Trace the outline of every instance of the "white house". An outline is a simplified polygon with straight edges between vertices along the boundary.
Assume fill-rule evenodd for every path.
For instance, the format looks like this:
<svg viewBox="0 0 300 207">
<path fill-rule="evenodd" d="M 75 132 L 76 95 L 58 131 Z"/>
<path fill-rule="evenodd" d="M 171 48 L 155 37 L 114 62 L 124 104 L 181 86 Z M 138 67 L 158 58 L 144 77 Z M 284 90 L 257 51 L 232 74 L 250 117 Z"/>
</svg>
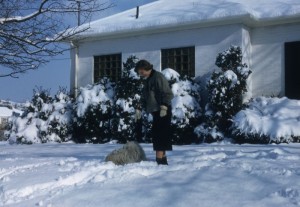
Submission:
<svg viewBox="0 0 300 207">
<path fill-rule="evenodd" d="M 253 96 L 266 95 L 279 95 L 300 100 L 300 0 L 263 0 L 257 1 L 247 0 L 160 0 L 149 4 L 139 7 L 139 13 L 137 8 L 95 21 L 90 24 L 90 29 L 70 40 L 74 48 L 71 52 L 71 88 L 75 89 L 96 82 L 101 76 L 109 76 L 117 80 L 121 73 L 122 64 L 132 53 L 141 59 L 147 59 L 159 70 L 169 67 L 174 69 L 183 74 L 203 77 L 217 68 L 214 64 L 216 55 L 226 49 L 231 45 L 237 45 L 242 48 L 244 55 L 244 62 L 248 64 L 253 72 L 250 83 L 250 90 Z"/>
<path fill-rule="evenodd" d="M 8 118 L 12 116 L 12 110 L 6 107 L 1 107 L 0 105 L 0 126 L 7 122 Z"/>
<path fill-rule="evenodd" d="M 12 110 L 4 106 L 1 106 L 0 104 L 0 141 L 4 140 L 4 133 L 5 127 L 10 116 L 11 117 L 12 115 L 13 110 L 12 112 Z"/>
<path fill-rule="evenodd" d="M 13 108 L 13 106 L 9 103 L 4 103 L 4 105 L 0 99 L 0 141 L 4 140 L 4 131 L 10 117 L 14 116 L 12 115 L 19 116 L 23 113 L 23 112 L 17 109 Z"/>
<path fill-rule="evenodd" d="M 11 103 L 7 102 L 2 103 L 1 99 L 0 102 L 0 129 L 2 124 L 2 126 L 7 123 L 8 119 L 13 115 L 20 116 L 23 112 L 13 107 Z"/>
</svg>

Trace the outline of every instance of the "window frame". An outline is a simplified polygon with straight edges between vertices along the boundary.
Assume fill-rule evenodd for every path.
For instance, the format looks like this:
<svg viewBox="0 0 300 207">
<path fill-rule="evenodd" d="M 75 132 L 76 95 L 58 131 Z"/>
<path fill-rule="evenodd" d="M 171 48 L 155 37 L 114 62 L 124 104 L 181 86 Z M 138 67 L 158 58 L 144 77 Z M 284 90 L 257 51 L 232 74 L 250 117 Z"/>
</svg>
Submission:
<svg viewBox="0 0 300 207">
<path fill-rule="evenodd" d="M 195 67 L 195 46 L 184 46 L 186 47 L 166 48 L 161 49 L 161 68 L 163 69 L 167 68 L 171 68 L 178 72 L 181 76 L 186 76 L 195 77 L 195 72 L 196 74 Z"/>
<path fill-rule="evenodd" d="M 96 55 L 92 56 L 94 57 L 93 78 L 94 83 L 98 83 L 100 79 L 106 77 L 115 82 L 116 82 L 121 78 L 122 72 L 122 53 L 114 53 L 112 54 Z"/>
</svg>

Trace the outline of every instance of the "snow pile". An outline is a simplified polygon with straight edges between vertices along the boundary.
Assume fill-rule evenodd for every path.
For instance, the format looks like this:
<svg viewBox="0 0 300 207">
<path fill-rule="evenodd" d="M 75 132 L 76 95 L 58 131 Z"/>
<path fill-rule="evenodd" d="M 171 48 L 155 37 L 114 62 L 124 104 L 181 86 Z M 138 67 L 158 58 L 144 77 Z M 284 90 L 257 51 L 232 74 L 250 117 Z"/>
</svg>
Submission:
<svg viewBox="0 0 300 207">
<path fill-rule="evenodd" d="M 191 79 L 187 78 L 181 78 L 179 74 L 174 70 L 169 68 L 162 71 L 162 72 L 169 82 L 174 96 L 172 100 L 172 121 L 173 135 L 174 139 L 173 142 L 179 144 L 188 144 L 195 142 L 193 130 L 196 125 L 199 121 L 201 115 L 200 100 L 200 86 Z"/>
<path fill-rule="evenodd" d="M 169 27 L 187 24 L 195 24 L 220 22 L 232 19 L 233 20 L 238 20 L 246 24 L 266 21 L 275 20 L 279 18 L 285 19 L 287 18 L 300 17 L 300 4 L 299 0 L 262 0 L 258 3 L 252 0 L 191 0 L 159 0 L 140 7 L 140 15 L 137 20 L 135 16 L 136 12 L 135 8 L 118 14 L 95 21 L 90 23 L 90 29 L 78 36 L 107 35 L 116 32 L 128 32 L 138 30 L 152 29 L 164 27 Z M 86 28 L 87 25 L 83 25 L 82 28 Z"/>
<path fill-rule="evenodd" d="M 248 108 L 239 112 L 233 119 L 233 123 L 232 127 L 238 139 L 243 139 L 247 142 L 277 142 L 287 142 L 300 141 L 300 101 L 295 100 L 291 100 L 287 98 L 272 98 L 260 97 L 255 99 L 250 102 Z"/>
<path fill-rule="evenodd" d="M 49 92 L 44 90 L 35 92 L 34 96 L 31 102 L 27 102 L 25 106 L 25 113 L 21 116 L 14 116 L 10 118 L 9 123 L 9 130 L 5 133 L 10 143 L 16 143 L 31 144 L 35 143 L 58 142 L 65 142 L 71 140 L 71 133 L 70 128 L 72 113 L 71 106 L 71 100 L 64 90 L 60 91 L 56 94 L 54 98 L 50 97 Z"/>
<path fill-rule="evenodd" d="M 143 207 L 164 206 L 180 207 L 189 206 L 194 207 L 198 206 L 205 207 L 248 207 L 259 206 L 269 207 L 300 206 L 300 165 L 299 144 L 263 145 L 246 145 L 218 144 L 206 145 L 174 146 L 174 151 L 169 153 L 169 166 L 157 166 L 151 144 L 141 144 L 149 160 L 140 163 L 117 166 L 110 162 L 104 162 L 105 157 L 113 150 L 121 147 L 121 145 L 111 144 L 96 145 L 86 144 L 55 144 L 33 145 L 26 146 L 22 145 L 8 145 L 0 142 L 0 180 L 1 184 L 0 197 L 0 206 L 21 207 L 45 206 L 60 207 L 126 207 L 139 206 Z"/>
</svg>

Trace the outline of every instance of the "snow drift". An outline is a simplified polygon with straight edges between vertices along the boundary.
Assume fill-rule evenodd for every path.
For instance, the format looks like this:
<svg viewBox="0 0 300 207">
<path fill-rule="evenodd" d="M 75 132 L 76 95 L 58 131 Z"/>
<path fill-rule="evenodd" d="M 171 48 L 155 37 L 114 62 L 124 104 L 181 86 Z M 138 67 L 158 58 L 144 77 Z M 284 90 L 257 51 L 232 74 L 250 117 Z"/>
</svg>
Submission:
<svg viewBox="0 0 300 207">
<path fill-rule="evenodd" d="M 250 141 L 256 139 L 267 139 L 266 141 L 282 142 L 286 142 L 299 141 L 300 135 L 300 101 L 296 100 L 291 100 L 285 97 L 283 98 L 273 98 L 259 97 L 251 101 L 248 108 L 239 112 L 233 119 L 233 125 L 232 127 L 235 134 L 243 136 Z"/>
</svg>

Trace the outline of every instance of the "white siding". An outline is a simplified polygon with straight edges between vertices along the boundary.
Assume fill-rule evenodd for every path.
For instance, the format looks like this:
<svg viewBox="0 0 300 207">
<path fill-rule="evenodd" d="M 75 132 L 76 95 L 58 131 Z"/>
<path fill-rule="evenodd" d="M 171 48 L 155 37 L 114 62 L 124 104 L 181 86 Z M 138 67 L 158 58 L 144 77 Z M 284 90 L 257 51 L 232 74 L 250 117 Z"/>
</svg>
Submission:
<svg viewBox="0 0 300 207">
<path fill-rule="evenodd" d="M 71 88 L 84 86 L 93 83 L 93 57 L 99 55 L 122 53 L 122 61 L 124 62 L 131 55 L 135 55 L 139 58 L 149 60 L 157 70 L 161 70 L 161 49 L 191 46 L 195 46 L 196 64 L 196 76 L 200 76 L 203 84 L 205 79 L 216 67 L 214 64 L 216 55 L 220 52 L 226 49 L 231 45 L 238 45 L 242 47 L 244 56 L 244 60 L 249 66 L 253 72 L 249 81 L 249 92 L 246 97 L 265 95 L 284 95 L 284 42 L 300 41 L 300 23 L 297 24 L 288 24 L 277 26 L 259 27 L 249 28 L 240 24 L 219 26 L 202 28 L 187 29 L 170 32 L 164 32 L 152 34 L 110 39 L 88 41 L 81 43 L 77 52 L 74 49 L 71 54 L 72 60 Z"/>
<path fill-rule="evenodd" d="M 223 26 L 199 29 L 196 35 L 197 40 L 196 45 L 196 76 L 204 76 L 210 73 L 216 69 L 215 62 L 217 54 L 227 49 L 231 45 L 237 45 L 241 46 L 242 38 L 242 25 L 226 25 L 228 26 Z"/>
<path fill-rule="evenodd" d="M 252 56 L 252 62 L 251 67 L 253 71 L 252 78 L 252 91 L 254 96 L 267 95 L 284 95 L 284 81 L 285 77 L 284 74 L 285 70 L 284 61 L 284 42 L 300 41 L 300 23 L 297 24 L 290 24 L 284 25 L 255 28 L 251 30 Z"/>
<path fill-rule="evenodd" d="M 78 87 L 93 83 L 93 56 L 118 53 L 122 53 L 122 60 L 126 61 L 127 57 L 133 54 L 139 58 L 149 60 L 157 70 L 161 70 L 161 57 L 160 53 L 161 49 L 191 46 L 195 46 L 196 64 L 196 76 L 202 76 L 209 73 L 215 69 L 215 58 L 218 53 L 228 48 L 231 44 L 238 45 L 242 45 L 242 25 L 225 25 L 227 26 L 222 26 L 184 30 L 172 32 L 168 32 L 145 35 L 103 40 L 86 42 L 80 44 L 78 53 L 77 74 L 77 81 Z M 73 60 L 77 56 L 73 54 L 72 56 Z M 73 65 L 72 70 L 75 71 L 75 65 Z M 73 81 L 75 86 L 75 81 Z"/>
</svg>

